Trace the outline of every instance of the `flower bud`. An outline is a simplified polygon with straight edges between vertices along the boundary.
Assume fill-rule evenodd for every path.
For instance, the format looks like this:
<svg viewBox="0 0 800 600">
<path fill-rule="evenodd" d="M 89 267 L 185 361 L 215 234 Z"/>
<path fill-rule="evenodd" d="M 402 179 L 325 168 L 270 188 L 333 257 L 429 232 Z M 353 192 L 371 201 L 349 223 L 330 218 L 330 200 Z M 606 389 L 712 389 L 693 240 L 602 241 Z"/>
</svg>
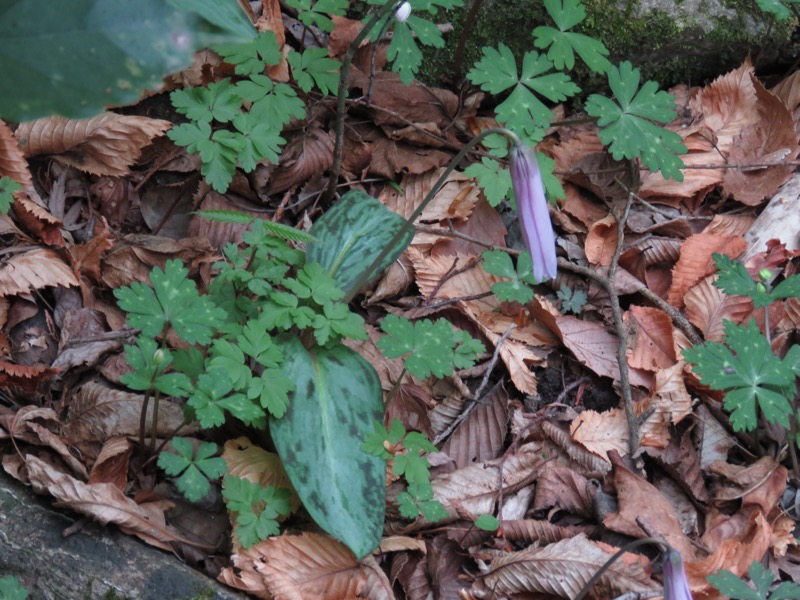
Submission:
<svg viewBox="0 0 800 600">
<path fill-rule="evenodd" d="M 510 168 L 511 180 L 524 239 L 532 260 L 534 278 L 540 281 L 555 278 L 557 271 L 557 262 L 554 231 L 552 227 L 538 163 L 534 151 L 526 145 L 515 144 L 510 153 Z"/>
<path fill-rule="evenodd" d="M 405 22 L 411 14 L 412 8 L 409 2 L 404 2 L 397 10 L 395 13 L 395 18 L 400 22 Z"/>
<path fill-rule="evenodd" d="M 679 552 L 671 548 L 665 554 L 663 571 L 664 577 L 664 592 L 663 596 L 664 600 L 692 600 L 692 594 L 687 580 L 682 558 Z"/>
<path fill-rule="evenodd" d="M 772 278 L 772 271 L 766 268 L 762 268 L 759 272 L 758 274 L 761 281 L 765 283 L 769 282 Z"/>
<path fill-rule="evenodd" d="M 155 352 L 153 356 L 153 360 L 155 365 L 160 366 L 164 364 L 167 359 L 167 355 L 163 349 L 159 348 Z"/>
</svg>

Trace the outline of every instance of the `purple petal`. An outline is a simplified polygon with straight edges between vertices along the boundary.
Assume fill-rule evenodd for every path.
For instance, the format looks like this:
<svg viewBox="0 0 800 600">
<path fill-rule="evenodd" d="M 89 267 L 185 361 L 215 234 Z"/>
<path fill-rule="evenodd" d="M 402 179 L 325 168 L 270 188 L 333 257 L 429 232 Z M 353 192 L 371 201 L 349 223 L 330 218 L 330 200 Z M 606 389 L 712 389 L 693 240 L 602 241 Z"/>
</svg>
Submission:
<svg viewBox="0 0 800 600">
<path fill-rule="evenodd" d="M 551 222 L 537 159 L 533 150 L 525 145 L 515 144 L 510 153 L 510 173 L 524 240 L 531 256 L 534 277 L 539 281 L 555 278 L 557 271 L 555 237 Z"/>
<path fill-rule="evenodd" d="M 664 566 L 664 600 L 692 600 L 692 594 L 689 587 L 682 559 L 680 553 L 671 548 L 665 555 Z"/>
</svg>

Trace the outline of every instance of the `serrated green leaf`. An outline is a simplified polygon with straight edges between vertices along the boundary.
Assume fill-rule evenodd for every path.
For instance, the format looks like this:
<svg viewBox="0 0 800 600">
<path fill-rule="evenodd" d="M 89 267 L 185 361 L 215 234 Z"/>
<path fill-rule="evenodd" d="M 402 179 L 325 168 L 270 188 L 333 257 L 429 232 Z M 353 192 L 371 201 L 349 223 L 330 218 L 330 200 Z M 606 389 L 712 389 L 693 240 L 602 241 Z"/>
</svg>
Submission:
<svg viewBox="0 0 800 600">
<path fill-rule="evenodd" d="M 217 45 L 214 49 L 226 62 L 235 65 L 235 72 L 240 75 L 249 75 L 262 73 L 268 65 L 278 65 L 284 56 L 281 51 L 274 32 L 268 30 L 260 33 L 257 38 L 246 43 Z"/>
<path fill-rule="evenodd" d="M 615 160 L 640 158 L 643 164 L 654 171 L 661 171 L 663 177 L 683 181 L 681 169 L 684 165 L 678 155 L 687 151 L 680 136 L 676 133 L 658 126 L 651 122 L 668 123 L 675 117 L 675 101 L 672 95 L 658 89 L 658 84 L 649 80 L 639 90 L 640 71 L 624 60 L 618 68 L 613 66 L 607 70 L 608 80 L 612 91 L 617 99 L 617 103 L 597 94 L 593 94 L 587 99 L 586 110 L 589 115 L 598 118 L 599 136 Z"/>
<path fill-rule="evenodd" d="M 785 364 L 773 354 L 768 342 L 759 331 L 753 319 L 746 326 L 739 326 L 729 321 L 725 321 L 725 343 L 710 342 L 682 351 L 685 359 L 694 365 L 693 371 L 699 375 L 702 383 L 713 389 L 726 391 L 724 408 L 731 412 L 731 423 L 737 431 L 754 429 L 757 424 L 756 405 L 761 409 L 766 419 L 788 427 L 788 419 L 792 412 L 791 405 L 783 390 L 794 383 L 794 375 L 789 365 Z"/>
<path fill-rule="evenodd" d="M 7 215 L 14 201 L 13 194 L 20 190 L 22 186 L 20 184 L 6 176 L 0 177 L 0 213 Z"/>
<path fill-rule="evenodd" d="M 291 493 L 287 488 L 264 487 L 245 478 L 226 476 L 223 485 L 223 494 L 228 510 L 236 514 L 236 522 L 235 533 L 241 545 L 246 548 L 279 533 L 279 526 L 277 520 L 280 516 L 290 514 L 291 508 L 289 501 Z"/>
<path fill-rule="evenodd" d="M 707 577 L 707 581 L 725 595 L 733 599 L 742 600 L 767 600 L 760 594 L 752 589 L 741 579 L 728 570 L 721 570 Z"/>
<path fill-rule="evenodd" d="M 285 125 L 293 119 L 305 119 L 305 104 L 291 87 L 284 83 L 274 83 L 267 75 L 252 75 L 249 79 L 238 83 L 236 88 L 242 97 L 252 103 L 249 113 L 254 122 L 261 121 L 271 124 L 275 127 Z"/>
<path fill-rule="evenodd" d="M 326 95 L 334 93 L 338 89 L 340 62 L 328 57 L 326 48 L 308 48 L 301 54 L 295 51 L 290 52 L 287 59 L 292 69 L 293 75 L 299 87 L 308 94 L 316 83 L 316 85 L 321 92 Z"/>
<path fill-rule="evenodd" d="M 486 251 L 482 254 L 484 261 L 484 269 L 489 273 L 510 279 L 512 281 L 494 283 L 492 287 L 492 291 L 500 301 L 514 301 L 525 304 L 533 299 L 533 291 L 530 286 L 535 283 L 532 272 L 532 264 L 529 253 L 522 253 L 519 258 L 517 267 L 515 268 L 508 253 L 500 251 Z"/>
<path fill-rule="evenodd" d="M 208 297 L 199 295 L 195 285 L 188 277 L 188 271 L 179 260 L 172 259 L 167 262 L 164 271 L 157 267 L 152 270 L 150 275 L 153 288 L 140 282 L 134 282 L 128 287 L 124 287 L 114 290 L 119 306 L 128 313 L 128 320 L 132 327 L 140 329 L 144 335 L 155 337 L 165 332 L 166 325 L 171 325 L 179 336 L 188 343 L 208 344 L 215 329 L 221 325 L 226 315 L 224 311 L 214 306 Z"/>
<path fill-rule="evenodd" d="M 307 350 L 296 337 L 283 337 L 280 344 L 285 358 L 281 369 L 285 376 L 295 383 L 298 392 L 293 394 L 286 414 L 282 419 L 270 419 L 270 431 L 288 475 L 309 513 L 320 527 L 345 544 L 360 559 L 379 545 L 383 529 L 385 501 L 385 461 L 361 451 L 361 443 L 374 429 L 374 423 L 383 417 L 383 395 L 379 379 L 373 367 L 355 352 L 343 346 Z"/>
<path fill-rule="evenodd" d="M 183 438 L 173 438 L 172 443 L 178 455 L 168 452 L 160 452 L 157 465 L 172 477 L 180 475 L 175 484 L 188 500 L 194 502 L 198 501 L 207 495 L 211 488 L 208 480 L 220 478 L 228 470 L 225 461 L 221 458 L 211 458 L 217 451 L 216 444 L 203 442 L 199 447 L 196 455 L 190 442 Z"/>
<path fill-rule="evenodd" d="M 334 27 L 333 21 L 327 15 L 329 14 L 343 16 L 348 6 L 348 0 L 286 0 L 288 5 L 298 10 L 298 18 L 305 26 L 316 26 L 328 33 L 332 32 Z"/>
<path fill-rule="evenodd" d="M 230 121 L 241 111 L 242 99 L 238 92 L 236 87 L 231 84 L 230 79 L 226 78 L 203 87 L 195 87 L 172 91 L 170 95 L 171 103 L 179 113 L 183 114 L 193 121 L 209 123 L 213 120 L 225 123 Z"/>
<path fill-rule="evenodd" d="M 362 451 L 380 458 L 386 460 L 391 457 L 385 446 L 389 433 L 386 429 L 380 422 L 376 422 L 374 431 L 368 433 L 360 447 Z"/>
<path fill-rule="evenodd" d="M 763 284 L 759 287 L 757 282 L 752 277 L 741 262 L 732 260 L 729 256 L 715 252 L 712 256 L 717 272 L 717 278 L 713 285 L 729 295 L 739 295 L 748 297 L 752 299 L 756 308 L 767 306 L 773 301 Z"/>
<path fill-rule="evenodd" d="M 476 178 L 479 186 L 482 190 L 487 200 L 491 206 L 496 207 L 504 200 L 511 197 L 511 178 L 508 169 L 501 168 L 498 162 L 487 157 L 481 157 L 481 163 L 474 163 L 466 168 L 464 173 L 467 177 Z"/>
<path fill-rule="evenodd" d="M 537 27 L 533 32 L 536 48 L 550 48 L 547 55 L 558 70 L 565 67 L 570 70 L 574 67 L 574 51 L 582 58 L 589 68 L 599 73 L 604 72 L 611 64 L 605 57 L 610 53 L 600 41 L 585 35 L 567 31 L 585 19 L 586 13 L 584 6 L 579 0 L 544 0 L 545 7 L 559 29 L 543 26 Z"/>
<path fill-rule="evenodd" d="M 233 121 L 234 126 L 243 136 L 243 146 L 238 152 L 237 158 L 240 167 L 246 172 L 250 172 L 254 170 L 259 162 L 266 159 L 273 163 L 278 163 L 281 148 L 287 141 L 279 135 L 280 132 L 271 125 L 262 121 L 252 114 L 252 113 L 238 115 Z"/>
<path fill-rule="evenodd" d="M 527 52 L 524 56 L 521 70 L 518 75 L 516 60 L 507 45 L 500 43 L 497 49 L 488 47 L 483 49 L 483 56 L 467 74 L 467 78 L 482 89 L 493 94 L 498 94 L 513 87 L 509 96 L 496 108 L 497 120 L 508 125 L 511 129 L 529 132 L 536 128 L 548 127 L 552 115 L 551 111 L 533 92 L 553 102 L 560 102 L 580 91 L 567 75 L 559 72 L 547 73 L 553 68 L 553 64 L 547 57 L 534 52 Z"/>
<path fill-rule="evenodd" d="M 376 199 L 361 191 L 353 190 L 343 195 L 334 206 L 315 222 L 309 232 L 321 241 L 307 244 L 306 249 L 307 260 L 317 262 L 334 278 L 338 287 L 348 295 L 363 273 L 403 225 L 404 219 L 384 206 Z M 388 267 L 407 247 L 414 235 L 414 231 L 408 231 L 371 275 L 379 273 Z"/>
</svg>

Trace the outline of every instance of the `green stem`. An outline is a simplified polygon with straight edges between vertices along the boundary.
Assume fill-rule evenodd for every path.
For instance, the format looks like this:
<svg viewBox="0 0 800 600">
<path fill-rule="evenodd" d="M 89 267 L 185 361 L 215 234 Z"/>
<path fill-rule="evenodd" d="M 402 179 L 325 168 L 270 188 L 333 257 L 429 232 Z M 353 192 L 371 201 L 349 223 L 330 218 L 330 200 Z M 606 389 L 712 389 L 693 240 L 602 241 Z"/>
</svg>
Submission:
<svg viewBox="0 0 800 600">
<path fill-rule="evenodd" d="M 609 558 L 582 588 L 574 600 L 582 600 L 593 586 L 615 561 L 625 553 L 634 548 L 646 544 L 653 544 L 658 546 L 661 551 L 665 554 L 671 549 L 664 541 L 653 538 L 641 538 L 626 545 Z"/>
<path fill-rule="evenodd" d="M 149 404 L 150 392 L 149 388 L 145 393 L 143 400 L 141 412 L 140 416 L 139 439 L 140 447 L 143 448 L 145 447 L 146 426 L 147 421 L 146 418 L 147 409 Z"/>
<path fill-rule="evenodd" d="M 362 28 L 349 46 L 343 58 L 337 95 L 336 130 L 336 135 L 332 166 L 330 170 L 330 178 L 322 200 L 326 204 L 331 202 L 335 193 L 341 168 L 343 157 L 344 129 L 347 93 L 347 85 L 354 55 L 361 43 L 370 33 L 376 24 L 385 16 L 398 10 L 403 3 L 403 0 L 390 0 L 380 8 Z"/>
<path fill-rule="evenodd" d="M 513 144 L 521 144 L 520 139 L 516 134 L 506 128 L 491 128 L 481 132 L 466 143 L 454 158 L 450 162 L 444 171 L 420 204 L 397 231 L 389 242 L 367 268 L 362 273 L 342 302 L 349 303 L 362 287 L 373 275 L 373 271 L 378 267 L 399 241 L 403 239 L 407 232 L 414 228 L 414 223 L 445 183 L 450 174 L 471 149 L 485 137 L 491 134 L 498 134 L 503 135 Z"/>
</svg>

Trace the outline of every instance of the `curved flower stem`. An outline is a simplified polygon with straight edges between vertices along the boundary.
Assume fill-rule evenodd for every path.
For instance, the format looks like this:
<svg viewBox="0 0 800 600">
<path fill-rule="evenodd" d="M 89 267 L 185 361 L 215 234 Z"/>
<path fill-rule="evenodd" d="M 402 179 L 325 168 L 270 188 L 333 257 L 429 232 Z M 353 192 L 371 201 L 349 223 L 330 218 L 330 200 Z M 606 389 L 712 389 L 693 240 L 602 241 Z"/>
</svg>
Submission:
<svg viewBox="0 0 800 600">
<path fill-rule="evenodd" d="M 449 164 L 420 204 L 397 231 L 389 242 L 367 268 L 362 273 L 342 302 L 349 303 L 367 281 L 374 275 L 374 271 L 391 251 L 395 244 L 402 239 L 409 230 L 413 229 L 416 220 L 445 183 L 450 174 L 471 149 L 485 137 L 491 134 L 498 134 L 503 135 L 514 144 L 521 143 L 517 135 L 508 129 L 502 128 L 491 128 L 481 132 L 466 143 Z"/>
<path fill-rule="evenodd" d="M 389 0 L 385 5 L 381 7 L 361 29 L 349 46 L 343 58 L 337 95 L 336 130 L 336 136 L 329 182 L 322 199 L 326 204 L 332 200 L 335 193 L 343 159 L 344 128 L 347 94 L 347 84 L 352 63 L 355 53 L 364 39 L 368 36 L 376 24 L 385 16 L 398 10 L 403 3 L 403 0 Z"/>
<path fill-rule="evenodd" d="M 582 600 L 588 593 L 594 585 L 610 567 L 613 563 L 625 553 L 639 546 L 647 544 L 653 544 L 659 547 L 659 550 L 664 554 L 668 553 L 671 549 L 664 541 L 654 538 L 641 538 L 626 545 L 619 550 L 606 561 L 595 573 L 583 587 L 573 600 Z"/>
</svg>

